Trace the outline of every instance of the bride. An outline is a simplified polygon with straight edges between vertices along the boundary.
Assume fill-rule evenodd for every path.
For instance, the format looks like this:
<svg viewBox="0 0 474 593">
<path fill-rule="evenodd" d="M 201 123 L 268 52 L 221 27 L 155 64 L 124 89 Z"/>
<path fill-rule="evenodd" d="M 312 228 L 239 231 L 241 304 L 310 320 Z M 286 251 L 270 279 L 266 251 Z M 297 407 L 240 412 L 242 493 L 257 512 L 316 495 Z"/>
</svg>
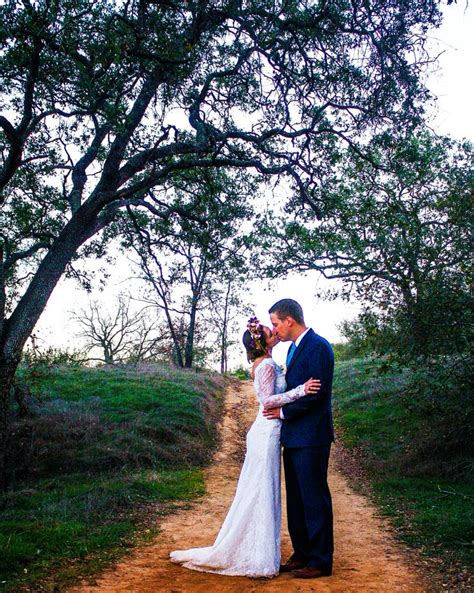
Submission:
<svg viewBox="0 0 474 593">
<path fill-rule="evenodd" d="M 271 356 L 273 346 L 278 342 L 278 337 L 267 327 L 260 325 L 256 317 L 250 319 L 243 340 L 249 362 L 253 362 L 252 375 L 254 379 L 254 387 L 259 404 L 258 414 L 247 435 L 246 442 L 246 454 L 234 499 L 213 546 L 171 552 L 170 557 L 172 561 L 194 570 L 228 575 L 254 577 L 273 577 L 279 573 L 280 552 L 281 495 L 280 490 L 280 435 L 281 419 L 267 420 L 262 413 L 263 409 L 280 407 L 309 393 L 316 393 L 320 387 L 320 381 L 312 379 L 290 391 L 285 392 L 285 379 L 282 371 Z"/>
</svg>

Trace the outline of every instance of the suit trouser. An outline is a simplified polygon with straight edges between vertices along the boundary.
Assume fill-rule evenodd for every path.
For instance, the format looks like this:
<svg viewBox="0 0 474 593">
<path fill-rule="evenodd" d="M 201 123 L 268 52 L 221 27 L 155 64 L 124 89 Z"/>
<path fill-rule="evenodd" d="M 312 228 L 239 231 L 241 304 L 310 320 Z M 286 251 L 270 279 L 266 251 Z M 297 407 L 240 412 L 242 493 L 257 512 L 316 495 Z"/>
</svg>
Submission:
<svg viewBox="0 0 474 593">
<path fill-rule="evenodd" d="M 283 453 L 287 499 L 288 527 L 296 558 L 322 570 L 332 571 L 333 543 L 333 520 L 331 496 L 327 482 L 327 474 L 330 449 L 330 445 L 320 447 L 284 448 Z"/>
</svg>

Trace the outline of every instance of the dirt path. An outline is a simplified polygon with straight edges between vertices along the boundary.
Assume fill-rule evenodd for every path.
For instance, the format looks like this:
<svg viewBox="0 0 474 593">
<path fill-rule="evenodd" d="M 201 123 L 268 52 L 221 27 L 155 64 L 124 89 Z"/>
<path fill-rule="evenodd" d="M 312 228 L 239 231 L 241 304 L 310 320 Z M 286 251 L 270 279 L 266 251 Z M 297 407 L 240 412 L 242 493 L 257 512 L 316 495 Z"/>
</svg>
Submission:
<svg viewBox="0 0 474 593">
<path fill-rule="evenodd" d="M 291 593 L 304 593 L 312 591 L 338 593 L 361 592 L 388 593 L 401 592 L 418 593 L 427 590 L 404 557 L 404 550 L 393 540 L 387 527 L 367 500 L 352 491 L 346 479 L 331 465 L 330 481 L 335 517 L 335 555 L 333 577 L 308 580 L 299 580 L 286 573 L 272 580 L 222 576 L 191 571 L 171 563 L 167 557 L 171 550 L 212 544 L 233 498 L 242 458 L 242 437 L 257 411 L 251 384 L 244 383 L 239 391 L 234 388 L 228 390 L 222 437 L 223 447 L 206 473 L 207 496 L 191 507 L 167 518 L 161 525 L 160 535 L 151 545 L 137 550 L 114 567 L 98 577 L 93 584 L 89 582 L 70 590 L 70 593 L 202 593 L 280 592 Z M 282 553 L 284 559 L 290 554 L 290 544 L 284 515 L 282 535 Z"/>
</svg>

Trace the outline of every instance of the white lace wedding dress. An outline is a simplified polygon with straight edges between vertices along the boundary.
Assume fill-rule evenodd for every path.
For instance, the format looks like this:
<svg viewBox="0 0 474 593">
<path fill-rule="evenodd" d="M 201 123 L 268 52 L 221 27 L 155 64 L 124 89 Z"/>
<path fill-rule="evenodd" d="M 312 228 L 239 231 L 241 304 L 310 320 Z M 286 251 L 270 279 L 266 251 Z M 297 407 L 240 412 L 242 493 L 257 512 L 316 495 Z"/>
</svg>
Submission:
<svg viewBox="0 0 474 593">
<path fill-rule="evenodd" d="M 267 420 L 262 413 L 264 408 L 278 407 L 304 395 L 303 384 L 285 394 L 285 380 L 281 368 L 270 358 L 266 358 L 255 369 L 254 387 L 260 405 L 258 415 L 247 435 L 247 443 L 246 455 L 237 486 L 235 497 L 213 546 L 171 552 L 170 557 L 172 561 L 194 570 L 228 575 L 254 577 L 271 577 L 278 574 L 280 562 L 280 533 L 281 511 L 280 474 L 280 436 L 281 420 Z"/>
</svg>

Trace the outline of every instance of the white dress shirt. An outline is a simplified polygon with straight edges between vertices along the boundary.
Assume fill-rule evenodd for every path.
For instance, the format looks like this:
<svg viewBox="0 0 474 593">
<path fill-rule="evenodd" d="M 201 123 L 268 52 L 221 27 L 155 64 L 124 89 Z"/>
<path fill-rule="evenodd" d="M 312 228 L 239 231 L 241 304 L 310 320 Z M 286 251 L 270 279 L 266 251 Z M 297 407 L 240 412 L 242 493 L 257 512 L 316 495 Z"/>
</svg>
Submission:
<svg viewBox="0 0 474 593">
<path fill-rule="evenodd" d="M 303 333 L 302 332 L 295 341 L 294 343 L 297 348 L 301 342 L 303 338 L 308 332 L 310 329 L 311 328 L 307 328 Z"/>
</svg>

